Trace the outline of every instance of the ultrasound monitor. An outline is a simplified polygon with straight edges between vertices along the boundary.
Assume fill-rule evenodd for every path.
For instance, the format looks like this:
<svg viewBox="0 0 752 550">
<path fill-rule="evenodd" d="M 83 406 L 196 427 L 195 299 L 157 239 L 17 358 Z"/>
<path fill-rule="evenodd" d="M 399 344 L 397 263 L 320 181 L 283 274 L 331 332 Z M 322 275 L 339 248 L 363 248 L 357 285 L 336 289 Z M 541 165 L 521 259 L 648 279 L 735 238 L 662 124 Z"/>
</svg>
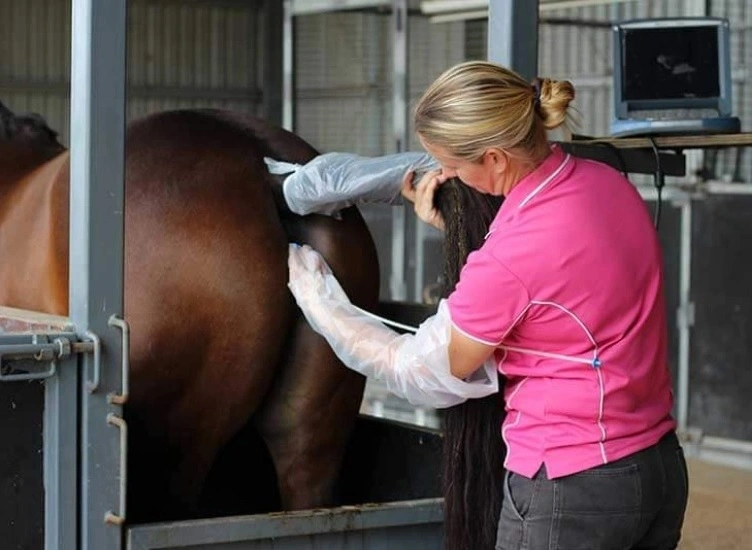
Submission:
<svg viewBox="0 0 752 550">
<path fill-rule="evenodd" d="M 740 120 L 731 114 L 731 76 L 729 48 L 729 25 L 725 18 L 670 18 L 621 22 L 613 26 L 614 72 L 614 110 L 610 133 L 615 136 L 700 133 L 728 133 L 740 131 Z"/>
</svg>

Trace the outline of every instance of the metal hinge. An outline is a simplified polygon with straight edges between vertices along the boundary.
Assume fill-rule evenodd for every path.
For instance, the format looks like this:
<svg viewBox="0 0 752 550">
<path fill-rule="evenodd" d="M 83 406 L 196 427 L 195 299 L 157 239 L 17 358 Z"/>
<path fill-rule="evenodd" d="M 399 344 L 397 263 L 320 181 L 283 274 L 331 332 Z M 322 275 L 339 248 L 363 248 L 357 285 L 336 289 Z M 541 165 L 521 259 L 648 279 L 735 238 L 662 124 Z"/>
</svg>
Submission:
<svg viewBox="0 0 752 550">
<path fill-rule="evenodd" d="M 69 357 L 75 353 L 88 353 L 94 351 L 94 343 L 74 341 L 68 337 L 42 334 L 33 334 L 30 343 L 12 344 L 0 344 L 0 381 L 9 382 L 46 379 L 56 374 L 58 361 Z M 40 370 L 40 364 L 46 364 L 46 368 Z"/>
<path fill-rule="evenodd" d="M 695 320 L 695 306 L 694 302 L 686 302 L 685 304 L 681 304 L 677 309 L 677 326 L 680 328 L 689 328 L 694 326 Z"/>
</svg>

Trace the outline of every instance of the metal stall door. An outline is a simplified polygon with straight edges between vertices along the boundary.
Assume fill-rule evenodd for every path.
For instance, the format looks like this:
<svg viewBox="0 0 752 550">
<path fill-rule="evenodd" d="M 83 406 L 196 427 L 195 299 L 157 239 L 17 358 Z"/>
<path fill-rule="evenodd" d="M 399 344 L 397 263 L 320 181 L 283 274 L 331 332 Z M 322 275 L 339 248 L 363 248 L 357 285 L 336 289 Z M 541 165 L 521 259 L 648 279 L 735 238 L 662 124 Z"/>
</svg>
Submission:
<svg viewBox="0 0 752 550">
<path fill-rule="evenodd" d="M 120 317 L 122 310 L 122 263 L 125 42 L 126 0 L 72 0 L 71 88 L 70 319 L 0 307 L 0 405 L 5 413 L 0 421 L 5 443 L 0 451 L 0 511 L 0 547 L 57 550 L 119 550 L 122 546 L 122 524 L 125 518 L 125 471 L 126 431 L 120 413 L 127 394 L 127 364 L 121 360 L 127 337 L 127 327 Z"/>
<path fill-rule="evenodd" d="M 0 448 L 0 538 L 3 548 L 49 548 L 76 549 L 77 392 L 78 376 L 76 354 L 93 349 L 92 344 L 79 342 L 66 319 L 0 307 L 0 429 L 4 443 Z"/>
<path fill-rule="evenodd" d="M 129 528 L 127 550 L 271 550 L 275 549 L 300 550 L 364 550 L 387 549 L 436 550 L 443 547 L 443 516 L 441 499 L 425 499 L 420 500 L 325 509 L 302 512 L 211 519 L 140 526 Z"/>
<path fill-rule="evenodd" d="M 340 470 L 338 497 L 339 506 L 293 512 L 233 516 L 129 526 L 127 533 L 127 550 L 267 550 L 271 549 L 328 550 L 365 550 L 386 549 L 433 550 L 443 548 L 443 500 L 440 496 L 442 437 L 438 431 L 361 415 L 357 422 Z"/>
</svg>

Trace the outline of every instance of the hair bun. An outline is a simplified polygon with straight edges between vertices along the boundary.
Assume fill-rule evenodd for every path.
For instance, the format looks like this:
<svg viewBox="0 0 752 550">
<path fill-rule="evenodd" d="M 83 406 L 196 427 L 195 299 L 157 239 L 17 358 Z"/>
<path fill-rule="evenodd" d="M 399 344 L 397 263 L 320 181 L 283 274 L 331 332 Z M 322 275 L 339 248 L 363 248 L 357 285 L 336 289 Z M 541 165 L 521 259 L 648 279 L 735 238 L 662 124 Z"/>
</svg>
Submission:
<svg viewBox="0 0 752 550">
<path fill-rule="evenodd" d="M 540 90 L 538 98 L 538 109 L 543 121 L 545 127 L 550 130 L 561 126 L 567 119 L 569 105 L 575 99 L 575 90 L 573 85 L 570 81 L 564 80 L 555 80 L 548 78 L 536 78 L 533 84 L 535 88 Z"/>
</svg>

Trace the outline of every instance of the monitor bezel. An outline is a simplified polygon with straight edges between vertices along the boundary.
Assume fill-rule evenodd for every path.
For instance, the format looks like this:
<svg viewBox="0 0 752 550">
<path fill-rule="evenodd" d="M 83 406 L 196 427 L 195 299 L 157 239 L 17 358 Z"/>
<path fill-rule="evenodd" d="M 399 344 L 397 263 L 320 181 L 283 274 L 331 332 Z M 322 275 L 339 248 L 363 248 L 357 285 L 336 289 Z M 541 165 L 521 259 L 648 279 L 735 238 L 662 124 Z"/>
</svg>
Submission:
<svg viewBox="0 0 752 550">
<path fill-rule="evenodd" d="M 718 110 L 719 116 L 730 116 L 732 107 L 731 102 L 730 30 L 728 20 L 724 18 L 700 17 L 682 17 L 678 18 L 642 19 L 619 22 L 612 26 L 613 49 L 614 99 L 615 119 L 629 119 L 629 111 L 642 110 L 684 109 L 705 108 Z M 639 29 L 681 28 L 682 27 L 715 27 L 718 42 L 719 92 L 718 97 L 638 100 L 628 100 L 623 97 L 622 82 L 624 65 L 623 60 L 623 35 L 625 31 Z"/>
</svg>

